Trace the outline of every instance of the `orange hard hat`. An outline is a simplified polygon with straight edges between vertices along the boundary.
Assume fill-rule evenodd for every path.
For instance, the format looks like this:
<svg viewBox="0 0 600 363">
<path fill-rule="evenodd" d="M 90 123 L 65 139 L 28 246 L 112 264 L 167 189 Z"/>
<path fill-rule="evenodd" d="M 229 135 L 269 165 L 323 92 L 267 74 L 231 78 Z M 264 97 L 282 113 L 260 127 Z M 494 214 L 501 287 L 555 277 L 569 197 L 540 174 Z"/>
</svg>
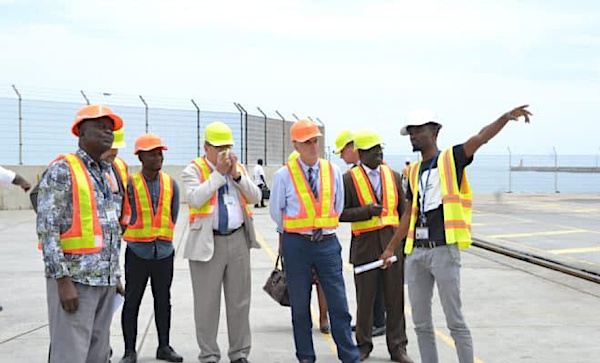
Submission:
<svg viewBox="0 0 600 363">
<path fill-rule="evenodd" d="M 291 127 L 291 137 L 292 141 L 303 142 L 315 137 L 322 135 L 317 124 L 311 121 L 303 119 L 300 119 L 294 123 Z"/>
<path fill-rule="evenodd" d="M 98 105 L 89 105 L 85 106 L 78 111 L 76 115 L 76 118 L 72 126 L 71 131 L 75 136 L 79 136 L 79 124 L 84 121 L 88 119 L 94 119 L 102 117 L 110 117 L 113 121 L 113 131 L 121 129 L 123 127 L 123 123 L 122 119 L 118 116 L 108 107 L 102 105 L 96 104 Z"/>
<path fill-rule="evenodd" d="M 141 151 L 148 151 L 152 150 L 156 148 L 162 148 L 163 151 L 168 149 L 162 142 L 159 136 L 149 133 L 147 133 L 142 135 L 136 139 L 135 144 L 134 154 L 138 154 Z"/>
</svg>

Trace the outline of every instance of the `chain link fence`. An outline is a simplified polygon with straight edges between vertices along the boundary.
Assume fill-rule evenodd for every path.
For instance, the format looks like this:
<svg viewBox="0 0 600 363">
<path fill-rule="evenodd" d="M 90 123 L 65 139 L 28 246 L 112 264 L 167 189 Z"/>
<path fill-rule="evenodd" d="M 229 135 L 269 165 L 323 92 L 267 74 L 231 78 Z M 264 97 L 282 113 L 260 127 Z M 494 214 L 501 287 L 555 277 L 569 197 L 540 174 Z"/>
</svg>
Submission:
<svg viewBox="0 0 600 363">
<path fill-rule="evenodd" d="M 126 95 L 98 92 L 68 91 L 10 86 L 0 88 L 0 125 L 3 131 L 0 135 L 0 165 L 46 165 L 60 154 L 71 152 L 77 149 L 77 139 L 69 131 L 77 110 L 87 104 L 99 103 L 111 107 L 124 121 L 126 147 L 120 151 L 120 156 L 133 166 L 140 163 L 133 154 L 134 140 L 147 131 L 160 136 L 169 149 L 165 154 L 165 165 L 185 165 L 204 152 L 204 126 L 215 121 L 222 121 L 231 128 L 235 144 L 233 150 L 244 164 L 255 164 L 259 158 L 268 166 L 284 165 L 293 148 L 290 138 L 290 127 L 297 118 L 294 114 L 286 115 L 276 111 L 263 112 L 261 108 L 249 108 L 238 103 L 175 98 Z M 321 122 L 320 128 L 324 134 L 325 128 Z M 323 154 L 325 149 L 321 144 Z"/>
</svg>

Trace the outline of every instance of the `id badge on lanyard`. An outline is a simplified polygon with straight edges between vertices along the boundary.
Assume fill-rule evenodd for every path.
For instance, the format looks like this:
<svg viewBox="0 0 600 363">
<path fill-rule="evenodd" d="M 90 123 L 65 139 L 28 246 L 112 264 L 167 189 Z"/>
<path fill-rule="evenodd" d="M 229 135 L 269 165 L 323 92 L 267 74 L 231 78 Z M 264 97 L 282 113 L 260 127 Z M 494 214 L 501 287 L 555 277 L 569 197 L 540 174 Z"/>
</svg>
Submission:
<svg viewBox="0 0 600 363">
<path fill-rule="evenodd" d="M 429 178 L 431 174 L 431 170 L 434 164 L 437 160 L 439 156 L 439 151 L 435 158 L 432 159 L 430 163 L 426 180 L 425 185 L 423 185 L 422 178 L 422 172 L 419 176 L 419 181 L 423 195 L 423 196 L 420 208 L 419 220 L 417 222 L 418 225 L 415 230 L 415 239 L 422 240 L 429 240 L 429 228 L 430 227 L 426 226 L 427 222 L 427 218 L 425 212 L 425 205 L 426 189 L 429 184 Z"/>
</svg>

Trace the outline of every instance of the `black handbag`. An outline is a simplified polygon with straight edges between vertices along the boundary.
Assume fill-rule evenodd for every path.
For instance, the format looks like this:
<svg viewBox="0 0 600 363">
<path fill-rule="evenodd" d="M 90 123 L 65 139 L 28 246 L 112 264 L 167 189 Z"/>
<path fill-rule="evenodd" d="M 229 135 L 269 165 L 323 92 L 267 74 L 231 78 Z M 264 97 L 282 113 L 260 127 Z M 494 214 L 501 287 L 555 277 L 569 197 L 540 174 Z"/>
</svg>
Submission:
<svg viewBox="0 0 600 363">
<path fill-rule="evenodd" d="M 268 294 L 278 303 L 283 306 L 290 306 L 290 302 L 289 295 L 287 288 L 283 259 L 278 255 L 274 269 L 264 285 L 263 290 Z M 281 259 L 281 270 L 279 267 L 279 263 Z"/>
<path fill-rule="evenodd" d="M 266 184 L 263 184 L 261 188 L 262 194 L 262 199 L 267 200 L 269 200 L 270 196 L 270 190 Z"/>
</svg>

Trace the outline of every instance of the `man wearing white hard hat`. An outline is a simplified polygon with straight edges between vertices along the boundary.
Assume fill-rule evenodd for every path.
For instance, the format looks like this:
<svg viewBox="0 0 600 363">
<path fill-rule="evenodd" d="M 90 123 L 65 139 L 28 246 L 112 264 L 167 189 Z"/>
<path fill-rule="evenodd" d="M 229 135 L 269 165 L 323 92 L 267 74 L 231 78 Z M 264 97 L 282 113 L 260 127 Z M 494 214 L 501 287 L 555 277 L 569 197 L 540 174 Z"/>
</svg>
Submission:
<svg viewBox="0 0 600 363">
<path fill-rule="evenodd" d="M 412 204 L 403 214 L 399 227 L 380 258 L 385 262 L 405 238 L 404 251 L 406 258 L 406 274 L 413 319 L 418 339 L 421 361 L 425 363 L 437 363 L 438 359 L 432 317 L 432 302 L 433 288 L 436 284 L 450 333 L 455 343 L 459 363 L 472 363 L 474 359 L 472 338 L 462 312 L 460 292 L 460 250 L 471 245 L 471 211 L 472 193 L 465 169 L 472 161 L 476 151 L 500 132 L 509 121 L 523 117 L 528 124 L 530 114 L 526 105 L 510 110 L 462 144 L 440 151 L 437 145 L 437 138 L 442 125 L 436 114 L 430 111 L 418 111 L 412 114 L 407 125 L 400 130 L 402 135 L 409 135 L 413 150 L 421 153 L 423 161 L 415 163 L 410 167 L 407 200 Z M 382 268 L 387 268 L 390 264 L 386 262 Z"/>
<path fill-rule="evenodd" d="M 249 204 L 260 203 L 262 194 L 260 189 L 247 174 L 246 169 L 237 162 L 237 157 L 231 150 L 234 143 L 231 128 L 222 122 L 213 122 L 205 127 L 205 155 L 194 160 L 182 173 L 182 179 L 185 186 L 189 206 L 190 229 L 183 255 L 189 262 L 193 290 L 195 323 L 197 340 L 200 350 L 199 359 L 201 363 L 219 362 L 221 355 L 217 340 L 222 290 L 224 294 L 229 342 L 228 358 L 233 363 L 247 363 L 251 345 L 249 315 L 251 291 L 250 248 L 259 248 L 256 238 Z"/>
</svg>

